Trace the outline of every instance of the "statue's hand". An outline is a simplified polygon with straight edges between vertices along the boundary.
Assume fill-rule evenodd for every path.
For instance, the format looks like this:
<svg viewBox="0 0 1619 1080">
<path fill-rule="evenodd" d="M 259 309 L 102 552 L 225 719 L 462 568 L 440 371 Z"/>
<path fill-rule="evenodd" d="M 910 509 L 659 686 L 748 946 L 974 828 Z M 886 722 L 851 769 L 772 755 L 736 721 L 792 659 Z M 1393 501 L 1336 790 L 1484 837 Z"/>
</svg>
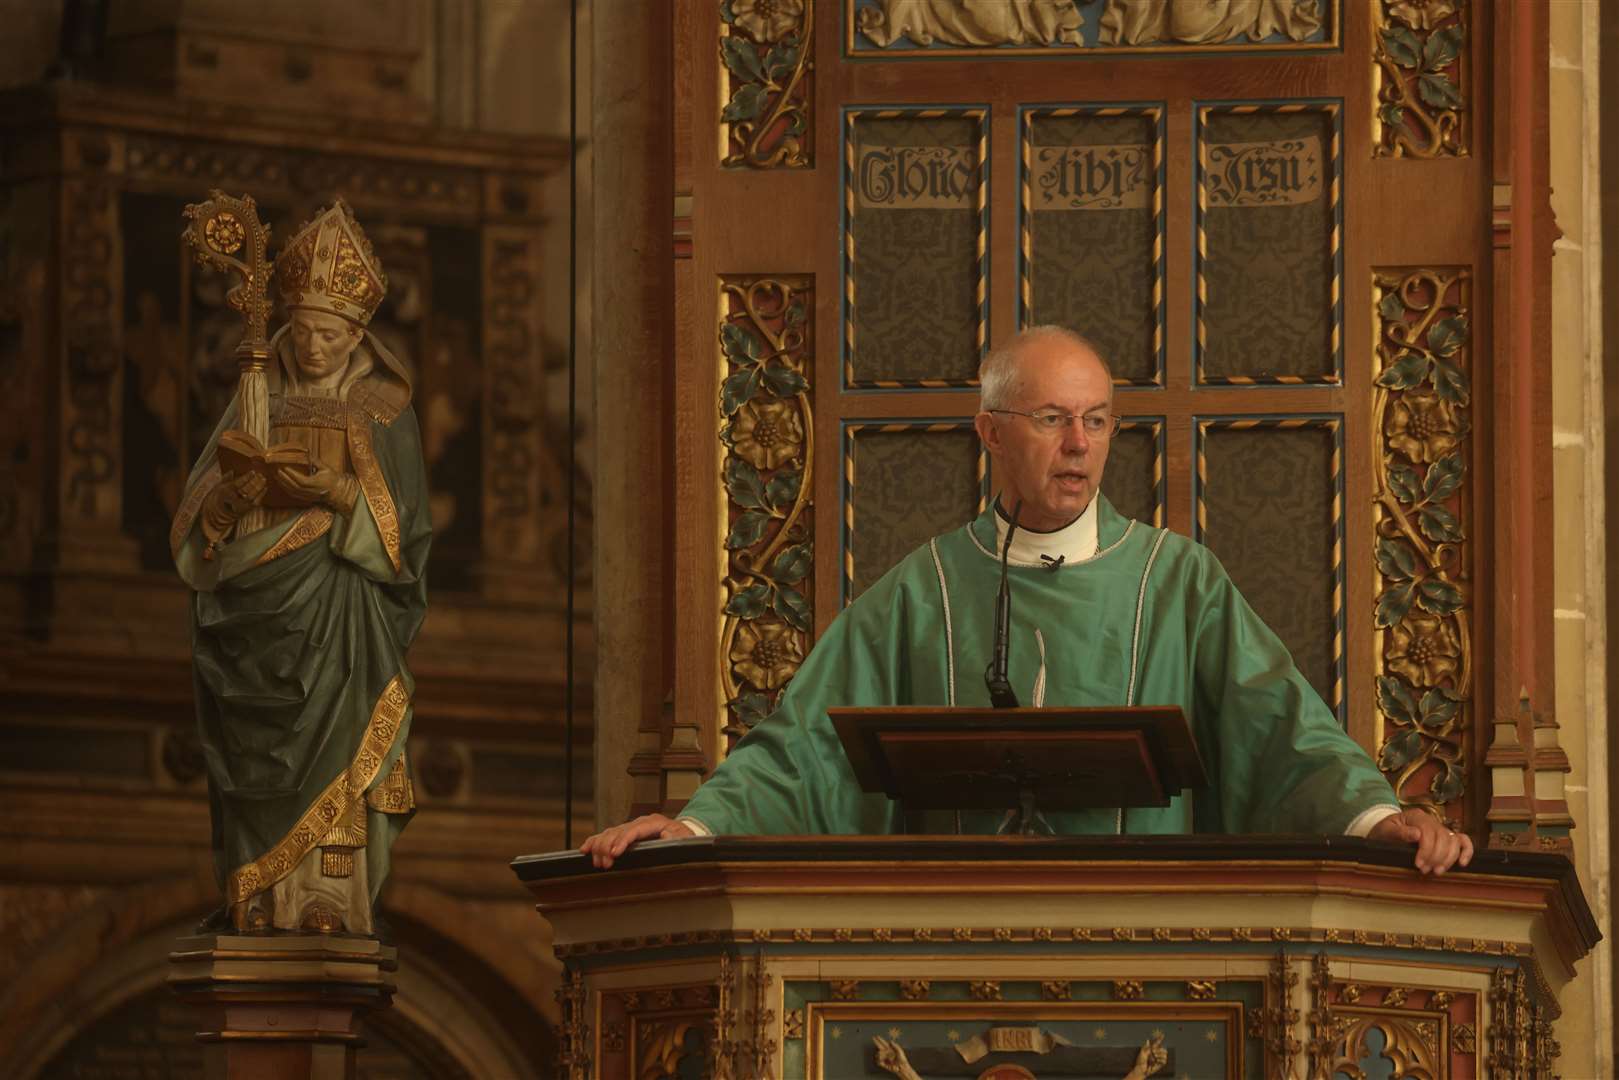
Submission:
<svg viewBox="0 0 1619 1080">
<path fill-rule="evenodd" d="M 213 545 L 223 542 L 239 519 L 262 501 L 268 488 L 267 480 L 258 473 L 246 473 L 222 482 L 211 491 L 204 502 L 200 516 L 201 529 L 210 546 L 204 557 L 210 558 Z"/>
<path fill-rule="evenodd" d="M 277 483 L 288 493 L 303 502 L 323 506 L 346 513 L 353 506 L 353 492 L 347 490 L 346 477 L 334 470 L 323 466 L 318 466 L 312 474 L 286 465 L 277 470 Z"/>
<path fill-rule="evenodd" d="M 1133 1068 L 1123 1080 L 1145 1080 L 1166 1065 L 1168 1061 L 1168 1051 L 1162 1046 L 1164 1037 L 1160 1031 L 1142 1045 Z"/>
</svg>

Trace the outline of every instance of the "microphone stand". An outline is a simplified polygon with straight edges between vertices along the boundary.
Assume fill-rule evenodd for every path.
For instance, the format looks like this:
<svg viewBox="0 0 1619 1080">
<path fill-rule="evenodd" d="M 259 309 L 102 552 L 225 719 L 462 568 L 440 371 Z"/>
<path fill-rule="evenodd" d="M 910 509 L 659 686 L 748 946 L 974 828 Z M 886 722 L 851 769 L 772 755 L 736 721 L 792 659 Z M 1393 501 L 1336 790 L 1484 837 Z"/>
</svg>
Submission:
<svg viewBox="0 0 1619 1080">
<path fill-rule="evenodd" d="M 1001 572 L 999 589 L 996 602 L 992 657 L 984 675 L 993 707 L 999 709 L 1018 708 L 1019 702 L 1009 680 L 1009 645 L 1011 606 L 1008 577 L 1009 548 L 1016 530 L 1022 504 L 1020 500 L 1014 507 L 1001 554 Z"/>
</svg>

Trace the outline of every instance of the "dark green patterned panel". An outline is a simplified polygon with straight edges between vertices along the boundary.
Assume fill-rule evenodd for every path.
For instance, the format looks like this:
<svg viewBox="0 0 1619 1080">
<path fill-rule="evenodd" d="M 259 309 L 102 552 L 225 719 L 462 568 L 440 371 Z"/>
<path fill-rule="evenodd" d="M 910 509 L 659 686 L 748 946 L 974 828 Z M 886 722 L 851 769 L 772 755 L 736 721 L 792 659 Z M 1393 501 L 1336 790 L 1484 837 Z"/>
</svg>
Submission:
<svg viewBox="0 0 1619 1080">
<path fill-rule="evenodd" d="M 1215 553 L 1247 601 L 1288 647 L 1298 668 L 1327 703 L 1342 715 L 1342 649 L 1341 478 L 1338 421 L 1329 419 L 1290 419 L 1274 421 L 1204 421 L 1199 424 L 1198 475 L 1198 538 Z"/>
<path fill-rule="evenodd" d="M 984 151 L 987 126 L 982 113 L 938 110 L 889 110 L 848 113 L 846 130 L 845 245 L 845 379 L 848 386 L 871 388 L 973 384 L 987 340 L 987 228 Z"/>
<path fill-rule="evenodd" d="M 1114 436 L 1103 475 L 1102 492 L 1120 514 L 1151 525 L 1162 525 L 1162 464 L 1160 440 L 1161 420 L 1126 420 L 1120 431 Z"/>
<path fill-rule="evenodd" d="M 888 425 L 852 425 L 845 429 L 844 601 L 852 600 L 914 549 L 931 538 L 970 521 L 981 509 L 984 488 L 980 444 L 973 429 L 962 424 L 892 424 Z"/>
<path fill-rule="evenodd" d="M 1074 329 L 1094 341 L 1110 364 L 1116 380 L 1137 385 L 1161 383 L 1163 336 L 1162 276 L 1163 260 L 1162 112 L 1158 108 L 1067 109 L 1028 109 L 1023 117 L 1020 260 L 1020 317 L 1023 325 L 1057 324 Z"/>
<path fill-rule="evenodd" d="M 1205 107 L 1199 111 L 1198 168 L 1197 352 L 1199 380 L 1206 383 L 1333 383 L 1341 381 L 1341 156 L 1337 105 L 1314 105 Z"/>
</svg>

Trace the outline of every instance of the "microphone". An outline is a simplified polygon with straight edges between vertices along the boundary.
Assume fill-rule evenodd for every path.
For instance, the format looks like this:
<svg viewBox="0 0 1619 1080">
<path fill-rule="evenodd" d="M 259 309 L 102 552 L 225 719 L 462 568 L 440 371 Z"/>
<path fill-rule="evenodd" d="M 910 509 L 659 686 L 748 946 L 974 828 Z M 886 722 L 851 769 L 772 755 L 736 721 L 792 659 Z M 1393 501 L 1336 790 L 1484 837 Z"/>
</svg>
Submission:
<svg viewBox="0 0 1619 1080">
<path fill-rule="evenodd" d="M 1009 680 L 1008 670 L 1011 605 L 1008 576 L 1008 564 L 1009 550 L 1021 510 L 1021 499 L 1014 507 L 1001 554 L 1001 578 L 996 602 L 992 657 L 984 675 L 993 707 L 998 709 L 1017 708 L 1019 703 Z"/>
<path fill-rule="evenodd" d="M 1065 555 L 1059 555 L 1054 559 L 1048 555 L 1042 554 L 1041 559 L 1045 565 L 1044 568 L 1054 572 L 1060 569 L 1065 560 Z"/>
</svg>

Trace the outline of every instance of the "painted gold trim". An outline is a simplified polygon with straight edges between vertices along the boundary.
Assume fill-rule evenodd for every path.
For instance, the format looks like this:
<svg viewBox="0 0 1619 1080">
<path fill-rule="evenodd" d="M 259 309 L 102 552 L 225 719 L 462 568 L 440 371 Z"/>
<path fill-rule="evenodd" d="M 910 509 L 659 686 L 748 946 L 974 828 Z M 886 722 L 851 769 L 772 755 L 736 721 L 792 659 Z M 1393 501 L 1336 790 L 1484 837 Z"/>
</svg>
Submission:
<svg viewBox="0 0 1619 1080">
<path fill-rule="evenodd" d="M 326 834 L 332 823 L 342 820 L 354 800 L 362 797 L 375 779 L 411 702 L 401 676 L 396 675 L 385 687 L 375 705 L 359 749 L 350 765 L 338 774 L 299 819 L 295 826 L 265 854 L 231 872 L 227 885 L 228 902 L 236 905 L 267 889 L 287 875 Z"/>
<path fill-rule="evenodd" d="M 360 486 L 379 531 L 389 560 L 396 574 L 401 571 L 401 537 L 398 515 L 372 446 L 367 416 L 352 409 L 348 415 L 347 438 L 351 458 Z"/>
<path fill-rule="evenodd" d="M 171 557 L 178 558 L 180 550 L 206 498 L 223 479 L 221 467 L 216 459 L 209 467 L 202 477 L 192 488 L 178 509 L 172 523 L 169 540 Z"/>
<path fill-rule="evenodd" d="M 289 529 L 262 555 L 255 561 L 254 566 L 262 566 L 305 546 L 329 532 L 334 520 L 333 512 L 322 507 L 312 507 L 303 511 Z"/>
</svg>

